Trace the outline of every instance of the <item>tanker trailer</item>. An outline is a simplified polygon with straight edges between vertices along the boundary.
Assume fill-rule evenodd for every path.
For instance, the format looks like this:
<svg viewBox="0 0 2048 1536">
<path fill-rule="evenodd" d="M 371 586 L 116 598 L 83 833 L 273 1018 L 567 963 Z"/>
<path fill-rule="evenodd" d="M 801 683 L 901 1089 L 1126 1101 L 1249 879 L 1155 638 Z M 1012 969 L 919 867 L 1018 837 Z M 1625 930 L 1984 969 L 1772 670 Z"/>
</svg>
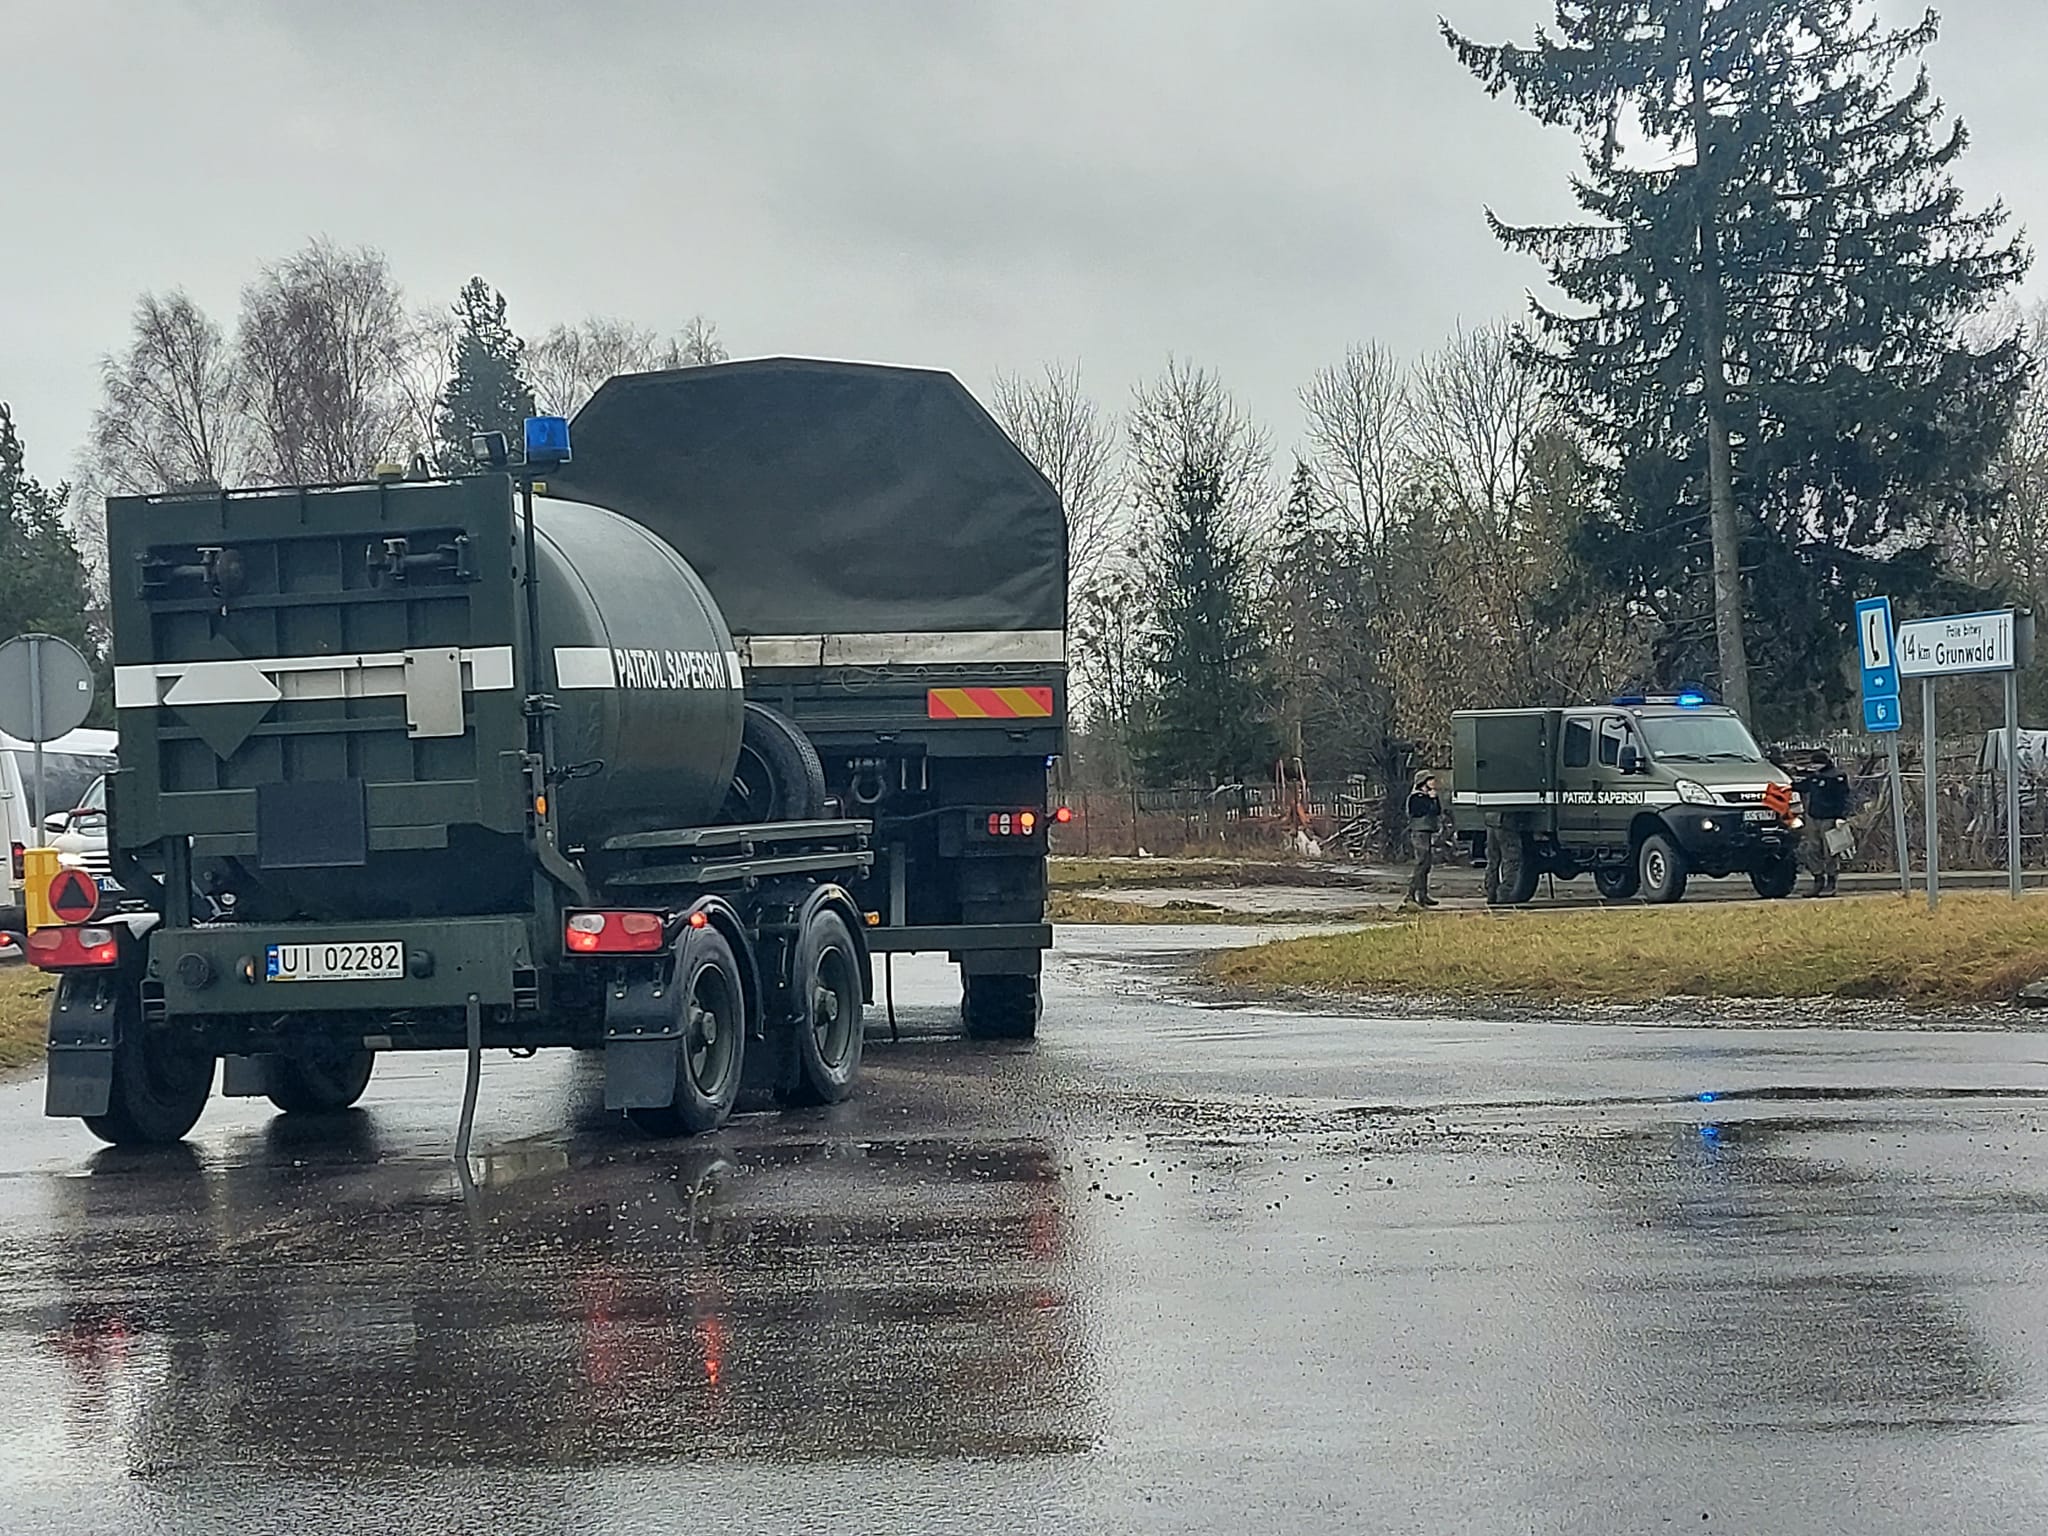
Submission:
<svg viewBox="0 0 2048 1536">
<path fill-rule="evenodd" d="M 943 951 L 960 964 L 966 1032 L 985 1038 L 1031 1037 L 1040 1018 L 1040 962 L 1053 937 L 1045 915 L 1049 823 L 1065 811 L 1048 803 L 1048 771 L 1064 745 L 1067 531 L 1059 495 L 953 375 L 931 370 L 803 359 L 775 358 L 612 378 L 576 415 L 577 458 L 550 485 L 634 518 L 690 558 L 734 628 L 750 697 L 796 720 L 820 755 L 830 793 L 873 824 L 877 859 L 853 894 L 878 921 L 867 935 L 875 952 Z"/>
<path fill-rule="evenodd" d="M 114 868 L 130 903 L 35 935 L 31 958 L 60 977 L 51 1012 L 46 1109 L 120 1145 L 177 1141 L 197 1122 L 216 1074 L 226 1095 L 266 1095 L 285 1112 L 333 1111 L 356 1101 L 382 1051 L 460 1048 L 482 1048 L 602 1050 L 606 1103 L 656 1135 L 706 1131 L 724 1122 L 742 1092 L 793 1102 L 834 1102 L 854 1086 L 872 985 L 862 910 L 847 891 L 872 864 L 867 823 L 823 818 L 796 728 L 743 696 L 740 661 L 723 615 L 681 552 L 614 511 L 544 496 L 499 475 L 112 499 L 108 505 L 120 767 L 109 783 Z M 734 772 L 743 751 L 782 774 L 777 799 L 793 813 L 766 824 L 734 819 L 748 799 Z"/>
</svg>

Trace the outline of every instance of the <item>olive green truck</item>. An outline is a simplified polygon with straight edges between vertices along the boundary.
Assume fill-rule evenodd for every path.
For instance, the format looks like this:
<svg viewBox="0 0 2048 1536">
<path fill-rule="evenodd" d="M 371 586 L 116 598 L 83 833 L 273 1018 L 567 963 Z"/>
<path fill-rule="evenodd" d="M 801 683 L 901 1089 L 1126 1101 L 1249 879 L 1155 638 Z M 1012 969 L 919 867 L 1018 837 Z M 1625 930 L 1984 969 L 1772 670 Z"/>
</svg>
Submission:
<svg viewBox="0 0 2048 1536">
<path fill-rule="evenodd" d="M 1768 760 L 1739 716 L 1694 694 L 1624 699 L 1598 706 L 1460 712 L 1453 716 L 1453 808 L 1461 836 L 1487 845 L 1490 901 L 1515 906 L 1532 900 L 1545 876 L 1567 879 L 1589 874 L 1603 898 L 1667 903 L 1682 900 L 1691 877 L 1746 875 L 1762 897 L 1787 897 L 1796 886 L 1802 819 L 1786 774 Z"/>
</svg>

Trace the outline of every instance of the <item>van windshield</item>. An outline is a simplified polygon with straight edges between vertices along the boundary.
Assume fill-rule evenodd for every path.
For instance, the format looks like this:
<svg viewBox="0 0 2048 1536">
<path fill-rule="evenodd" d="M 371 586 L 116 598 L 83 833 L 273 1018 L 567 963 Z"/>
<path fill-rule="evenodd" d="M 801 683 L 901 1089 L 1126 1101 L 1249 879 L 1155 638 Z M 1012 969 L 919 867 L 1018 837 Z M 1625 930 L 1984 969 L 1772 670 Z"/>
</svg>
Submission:
<svg viewBox="0 0 2048 1536">
<path fill-rule="evenodd" d="M 114 767 L 112 757 L 45 751 L 43 758 L 46 808 L 49 813 L 67 812 L 78 806 L 95 781 Z M 32 814 L 35 795 L 35 754 L 31 748 L 14 749 L 14 753 L 26 806 Z"/>
<path fill-rule="evenodd" d="M 1766 758 L 1741 719 L 1727 713 L 1640 717 L 1639 723 L 1652 756 L 1659 761 L 1725 761 L 1762 764 Z"/>
</svg>

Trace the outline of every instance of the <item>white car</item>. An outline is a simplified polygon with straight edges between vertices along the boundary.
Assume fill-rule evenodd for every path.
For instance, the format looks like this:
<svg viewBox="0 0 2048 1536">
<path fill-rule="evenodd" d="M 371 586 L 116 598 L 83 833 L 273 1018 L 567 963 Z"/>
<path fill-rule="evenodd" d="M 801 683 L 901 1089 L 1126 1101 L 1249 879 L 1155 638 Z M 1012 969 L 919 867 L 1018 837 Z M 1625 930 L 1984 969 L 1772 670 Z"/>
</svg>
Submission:
<svg viewBox="0 0 2048 1536">
<path fill-rule="evenodd" d="M 106 803 L 106 776 L 102 775 L 95 780 L 75 807 L 66 812 L 53 812 L 46 818 L 49 846 L 57 850 L 63 867 L 84 869 L 103 885 L 111 880 L 108 817 Z"/>
</svg>

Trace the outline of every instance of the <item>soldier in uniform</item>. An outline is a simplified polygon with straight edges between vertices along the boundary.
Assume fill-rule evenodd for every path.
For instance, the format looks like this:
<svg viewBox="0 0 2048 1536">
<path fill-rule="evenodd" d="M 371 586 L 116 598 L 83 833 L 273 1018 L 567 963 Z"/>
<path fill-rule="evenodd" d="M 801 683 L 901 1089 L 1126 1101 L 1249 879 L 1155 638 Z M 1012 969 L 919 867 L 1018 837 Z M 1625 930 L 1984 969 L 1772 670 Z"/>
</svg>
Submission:
<svg viewBox="0 0 2048 1536">
<path fill-rule="evenodd" d="M 1442 809 L 1435 776 L 1427 770 L 1416 774 L 1406 808 L 1415 865 L 1406 902 L 1422 908 L 1438 905 L 1427 889 L 1434 861 L 1435 846 L 1442 828 Z"/>
</svg>

